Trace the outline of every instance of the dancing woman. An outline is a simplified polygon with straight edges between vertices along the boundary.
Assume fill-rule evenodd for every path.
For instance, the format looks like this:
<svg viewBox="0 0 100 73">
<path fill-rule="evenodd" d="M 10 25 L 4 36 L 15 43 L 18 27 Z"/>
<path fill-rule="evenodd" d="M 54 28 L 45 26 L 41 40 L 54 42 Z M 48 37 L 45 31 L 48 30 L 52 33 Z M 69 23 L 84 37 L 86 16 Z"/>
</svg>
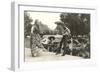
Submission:
<svg viewBox="0 0 100 73">
<path fill-rule="evenodd" d="M 37 19 L 31 29 L 31 36 L 30 34 L 31 38 L 30 41 L 30 45 L 32 57 L 38 56 L 39 54 L 40 48 L 44 48 L 42 44 L 41 43 L 41 38 L 39 32 L 40 34 L 39 28 L 39 24 L 38 26 L 39 22 Z"/>
</svg>

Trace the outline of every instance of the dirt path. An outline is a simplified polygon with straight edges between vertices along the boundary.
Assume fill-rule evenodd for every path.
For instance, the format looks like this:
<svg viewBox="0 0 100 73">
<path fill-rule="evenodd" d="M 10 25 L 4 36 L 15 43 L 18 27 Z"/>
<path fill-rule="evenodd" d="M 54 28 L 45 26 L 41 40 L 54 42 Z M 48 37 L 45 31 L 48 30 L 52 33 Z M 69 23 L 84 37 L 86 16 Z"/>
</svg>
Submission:
<svg viewBox="0 0 100 73">
<path fill-rule="evenodd" d="M 69 55 L 61 56 L 61 54 L 57 55 L 54 54 L 56 53 L 48 52 L 42 52 L 40 56 L 38 57 L 31 57 L 31 53 L 29 48 L 25 48 L 25 62 L 33 62 L 42 61 L 46 61 L 59 60 L 72 60 L 83 59 L 81 57 L 73 56 Z"/>
</svg>

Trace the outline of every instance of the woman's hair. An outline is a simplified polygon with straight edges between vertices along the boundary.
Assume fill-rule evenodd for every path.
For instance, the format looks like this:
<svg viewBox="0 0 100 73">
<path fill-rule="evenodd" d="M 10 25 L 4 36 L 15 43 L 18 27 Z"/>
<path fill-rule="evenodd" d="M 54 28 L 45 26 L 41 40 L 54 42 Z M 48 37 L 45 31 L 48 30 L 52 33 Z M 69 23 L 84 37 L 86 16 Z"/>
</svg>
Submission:
<svg viewBox="0 0 100 73">
<path fill-rule="evenodd" d="M 34 23 L 34 24 L 37 28 L 38 30 L 39 28 L 39 24 L 40 24 L 39 20 L 36 19 Z"/>
<path fill-rule="evenodd" d="M 31 29 L 31 33 L 34 33 L 32 32 L 36 33 L 40 33 L 39 28 L 39 21 L 37 20 L 35 20 L 34 24 Z"/>
</svg>

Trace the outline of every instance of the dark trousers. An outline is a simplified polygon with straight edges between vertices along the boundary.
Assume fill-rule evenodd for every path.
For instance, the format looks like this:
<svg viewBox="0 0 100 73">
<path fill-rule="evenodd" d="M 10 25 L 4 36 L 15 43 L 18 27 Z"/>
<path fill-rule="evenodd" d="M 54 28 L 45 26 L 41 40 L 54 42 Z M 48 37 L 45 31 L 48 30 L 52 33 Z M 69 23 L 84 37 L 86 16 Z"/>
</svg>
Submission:
<svg viewBox="0 0 100 73">
<path fill-rule="evenodd" d="M 61 48 L 63 50 L 63 54 L 61 55 L 64 55 L 69 52 L 68 42 L 67 44 L 68 37 L 67 36 L 63 36 L 62 40 L 61 40 L 58 50 L 57 48 L 57 53 L 56 54 L 62 53 L 61 52 Z M 63 49 L 62 47 L 63 44 Z"/>
<path fill-rule="evenodd" d="M 66 55 L 66 54 L 70 55 L 71 51 L 69 48 L 70 47 L 65 47 L 67 48 L 63 48 L 63 52 L 62 56 Z"/>
</svg>

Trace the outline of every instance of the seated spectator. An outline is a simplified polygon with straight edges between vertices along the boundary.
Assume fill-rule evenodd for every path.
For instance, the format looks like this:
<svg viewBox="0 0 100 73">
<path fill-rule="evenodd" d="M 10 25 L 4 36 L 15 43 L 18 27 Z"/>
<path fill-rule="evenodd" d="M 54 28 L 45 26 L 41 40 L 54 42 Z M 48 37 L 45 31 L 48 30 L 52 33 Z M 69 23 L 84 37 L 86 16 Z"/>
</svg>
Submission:
<svg viewBox="0 0 100 73">
<path fill-rule="evenodd" d="M 78 42 L 74 40 L 73 43 L 72 55 L 74 56 L 78 56 L 79 52 L 79 50 L 80 50 L 78 46 L 79 46 L 79 43 Z"/>
<path fill-rule="evenodd" d="M 83 39 L 82 43 L 81 41 L 81 48 L 79 53 L 79 57 L 80 56 L 84 58 L 89 58 L 90 56 L 90 45 L 88 45 L 86 40 Z M 88 49 L 88 50 L 87 51 L 87 49 Z"/>
<path fill-rule="evenodd" d="M 55 37 L 52 36 L 47 38 L 50 40 L 48 44 L 49 48 L 49 51 L 52 52 L 53 52 L 54 47 L 54 43 Z"/>
<path fill-rule="evenodd" d="M 43 40 L 41 42 L 46 50 L 47 48 L 48 50 L 48 45 L 46 44 L 48 44 L 50 40 L 47 38 L 43 38 Z"/>
</svg>

